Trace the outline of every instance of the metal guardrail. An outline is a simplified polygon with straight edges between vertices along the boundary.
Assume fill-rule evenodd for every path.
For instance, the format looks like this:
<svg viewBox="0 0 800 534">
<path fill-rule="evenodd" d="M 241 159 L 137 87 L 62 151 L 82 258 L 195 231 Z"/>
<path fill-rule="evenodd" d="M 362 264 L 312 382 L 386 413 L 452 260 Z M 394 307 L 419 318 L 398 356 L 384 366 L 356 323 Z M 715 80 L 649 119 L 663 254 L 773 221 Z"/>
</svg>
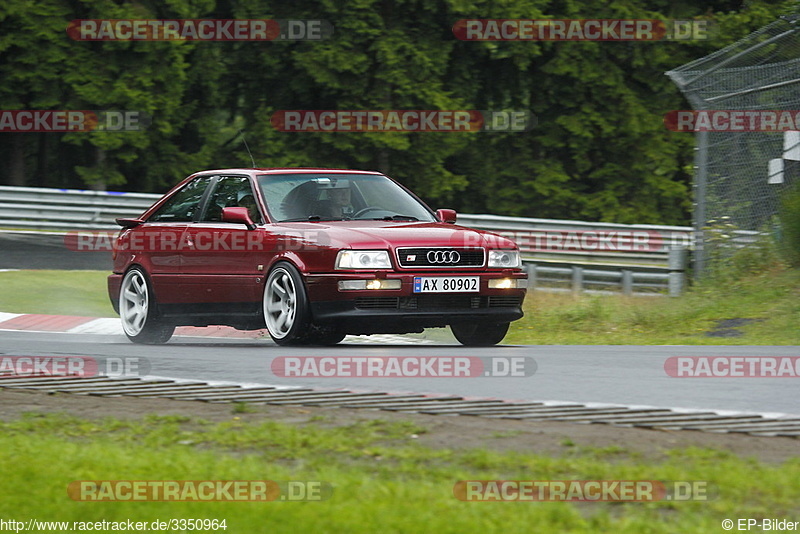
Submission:
<svg viewBox="0 0 800 534">
<path fill-rule="evenodd" d="M 0 186 L 0 227 L 45 230 L 109 230 L 118 229 L 114 218 L 139 215 L 162 196 L 157 194 L 126 193 L 64 189 Z"/>
<path fill-rule="evenodd" d="M 671 295 L 679 295 L 683 287 L 687 248 L 691 246 L 692 228 L 684 226 L 638 225 L 465 214 L 458 214 L 458 224 L 494 232 L 514 240 L 519 246 L 534 288 L 548 287 L 554 290 L 581 291 L 606 291 L 613 289 L 628 294 L 643 293 L 652 294 L 668 290 Z M 129 193 L 24 187 L 0 186 L 0 228 L 36 230 L 99 231 L 117 231 L 114 218 L 138 216 L 162 196 L 157 194 Z"/>
<path fill-rule="evenodd" d="M 565 220 L 507 217 L 503 216 L 458 214 L 458 224 L 494 232 L 514 240 L 519 247 L 529 274 L 529 287 L 559 291 L 606 293 L 610 290 L 621 291 L 626 295 L 641 294 L 659 294 L 666 290 L 672 296 L 680 295 L 685 287 L 685 272 L 687 261 L 687 252 L 692 243 L 692 228 L 683 226 L 653 225 L 633 225 Z"/>
<path fill-rule="evenodd" d="M 564 263 L 567 257 L 570 263 L 666 267 L 670 250 L 676 248 L 689 248 L 692 240 L 692 228 L 684 226 L 650 225 L 633 225 L 565 220 L 509 217 L 492 215 L 480 215 L 458 214 L 458 224 L 491 231 L 513 239 L 519 246 L 523 256 L 542 262 Z"/>
</svg>

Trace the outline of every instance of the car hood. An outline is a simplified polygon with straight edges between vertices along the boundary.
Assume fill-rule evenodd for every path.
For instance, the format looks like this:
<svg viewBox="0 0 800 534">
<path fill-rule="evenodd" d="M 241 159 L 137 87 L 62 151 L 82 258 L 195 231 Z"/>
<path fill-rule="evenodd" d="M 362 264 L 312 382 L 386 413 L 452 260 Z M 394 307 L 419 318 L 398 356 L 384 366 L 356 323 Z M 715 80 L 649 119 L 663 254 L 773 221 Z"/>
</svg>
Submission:
<svg viewBox="0 0 800 534">
<path fill-rule="evenodd" d="M 507 238 L 488 232 L 445 223 L 425 223 L 421 222 L 405 223 L 385 221 L 336 221 L 315 223 L 283 223 L 271 225 L 273 229 L 281 233 L 297 235 L 298 231 L 305 239 L 338 248 L 371 249 L 394 249 L 400 247 L 467 247 L 516 248 L 515 243 Z"/>
</svg>

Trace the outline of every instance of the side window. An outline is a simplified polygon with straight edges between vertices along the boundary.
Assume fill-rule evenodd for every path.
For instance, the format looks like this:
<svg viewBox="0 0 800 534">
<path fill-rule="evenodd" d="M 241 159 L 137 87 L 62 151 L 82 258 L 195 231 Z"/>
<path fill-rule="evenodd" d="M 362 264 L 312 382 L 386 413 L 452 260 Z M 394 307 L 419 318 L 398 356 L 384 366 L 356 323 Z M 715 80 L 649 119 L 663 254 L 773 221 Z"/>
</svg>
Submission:
<svg viewBox="0 0 800 534">
<path fill-rule="evenodd" d="M 200 202 L 207 187 L 211 180 L 211 177 L 200 177 L 189 183 L 176 193 L 149 218 L 147 222 L 191 222 L 198 210 Z"/>
<path fill-rule="evenodd" d="M 262 223 L 262 218 L 259 212 L 254 195 L 247 177 L 228 176 L 219 178 L 217 182 L 214 190 L 209 199 L 208 205 L 202 220 L 209 222 L 222 222 L 222 209 L 226 207 L 244 207 L 248 208 L 251 219 L 257 224 Z"/>
</svg>

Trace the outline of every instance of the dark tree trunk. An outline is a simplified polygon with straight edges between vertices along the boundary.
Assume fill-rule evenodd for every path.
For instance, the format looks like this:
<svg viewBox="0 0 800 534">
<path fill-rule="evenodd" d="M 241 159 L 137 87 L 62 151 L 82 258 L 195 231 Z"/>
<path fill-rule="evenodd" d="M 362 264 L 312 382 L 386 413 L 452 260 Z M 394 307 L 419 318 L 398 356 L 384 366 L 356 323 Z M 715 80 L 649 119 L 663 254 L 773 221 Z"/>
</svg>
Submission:
<svg viewBox="0 0 800 534">
<path fill-rule="evenodd" d="M 48 173 L 47 165 L 48 145 L 47 139 L 48 137 L 48 133 L 38 133 L 38 146 L 36 170 L 34 180 L 36 186 L 41 187 L 45 187 L 51 185 L 47 183 Z"/>
<path fill-rule="evenodd" d="M 95 166 L 101 169 L 105 167 L 106 155 L 106 151 L 98 147 L 95 147 Z M 97 181 L 90 185 L 92 190 L 102 191 L 106 191 L 106 184 L 102 179 Z"/>
<path fill-rule="evenodd" d="M 24 137 L 31 134 L 20 133 L 10 134 L 11 141 L 9 163 L 9 185 L 16 186 L 26 186 L 25 161 L 25 148 Z"/>
</svg>

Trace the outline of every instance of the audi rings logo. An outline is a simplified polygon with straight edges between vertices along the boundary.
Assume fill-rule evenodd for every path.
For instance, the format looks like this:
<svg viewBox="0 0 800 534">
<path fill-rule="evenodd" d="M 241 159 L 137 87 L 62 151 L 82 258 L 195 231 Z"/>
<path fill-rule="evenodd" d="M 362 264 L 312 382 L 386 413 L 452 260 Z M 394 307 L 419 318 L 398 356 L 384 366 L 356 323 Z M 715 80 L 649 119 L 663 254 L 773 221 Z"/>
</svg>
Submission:
<svg viewBox="0 0 800 534">
<path fill-rule="evenodd" d="M 432 250 L 428 252 L 426 257 L 429 263 L 434 264 L 457 264 L 461 259 L 460 255 L 457 251 L 449 250 Z"/>
</svg>

